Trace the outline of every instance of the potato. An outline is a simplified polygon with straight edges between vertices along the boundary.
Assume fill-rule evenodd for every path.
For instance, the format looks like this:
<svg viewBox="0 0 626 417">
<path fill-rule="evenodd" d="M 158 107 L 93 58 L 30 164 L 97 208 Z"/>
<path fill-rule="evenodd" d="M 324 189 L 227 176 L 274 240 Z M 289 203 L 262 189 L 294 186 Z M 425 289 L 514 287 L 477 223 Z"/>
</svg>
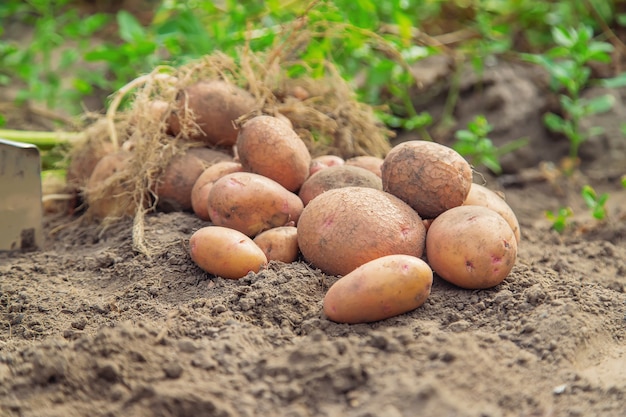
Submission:
<svg viewBox="0 0 626 417">
<path fill-rule="evenodd" d="M 327 168 L 317 172 L 306 180 L 301 187 L 298 193 L 305 206 L 314 198 L 320 194 L 329 190 L 343 187 L 352 186 L 367 187 L 382 190 L 382 182 L 380 178 L 370 171 L 366 169 L 354 166 L 340 165 Z"/>
<path fill-rule="evenodd" d="M 379 157 L 365 155 L 362 156 L 358 156 L 347 159 L 345 162 L 346 165 L 360 167 L 368 170 L 380 177 L 383 175 L 381 169 L 384 159 Z"/>
<path fill-rule="evenodd" d="M 98 162 L 95 166 L 84 191 L 90 214 L 97 218 L 132 216 L 135 214 L 136 206 L 130 185 L 120 182 L 115 174 L 125 169 L 130 160 L 132 155 L 128 152 L 122 151 L 118 151 L 104 156 Z"/>
<path fill-rule="evenodd" d="M 296 192 L 308 177 L 311 160 L 311 156 L 305 144 L 290 126 L 282 121 L 272 116 L 261 115 L 253 118 L 244 123 L 240 130 L 236 143 L 237 153 L 244 170 L 265 176 L 277 182 L 291 192 Z"/>
<path fill-rule="evenodd" d="M 517 217 L 511 208 L 499 194 L 481 185 L 473 183 L 470 188 L 470 191 L 463 205 L 477 205 L 489 208 L 495 211 L 505 219 L 514 232 L 517 244 L 519 245 L 521 237 L 520 232 L 520 226 Z"/>
<path fill-rule="evenodd" d="M 327 274 L 334 275 L 345 275 L 368 261 L 387 255 L 396 254 L 405 254 L 418 257 L 422 255 L 425 243 L 425 230 L 420 216 L 405 203 L 392 195 L 376 189 L 361 187 L 345 187 L 327 191 L 309 202 L 303 211 L 297 224 L 298 232 L 298 244 L 301 252 L 305 259 Z"/>
<path fill-rule="evenodd" d="M 165 212 L 180 211 L 188 211 L 192 209 L 192 199 L 191 195 L 193 187 L 198 178 L 207 167 L 217 162 L 232 160 L 231 156 L 221 151 L 200 147 L 189 148 L 184 154 L 172 158 L 164 172 L 159 178 L 154 191 L 158 199 L 157 204 L 158 209 Z"/>
<path fill-rule="evenodd" d="M 501 283 L 510 272 L 516 260 L 517 252 L 517 244 L 513 231 L 504 218 L 492 209 L 480 206 L 459 206 L 446 211 L 434 219 L 428 230 L 426 241 L 426 250 L 428 262 L 438 276 L 460 287 L 470 289 L 481 289 L 493 287 Z"/>
<path fill-rule="evenodd" d="M 241 172 L 243 169 L 240 163 L 232 161 L 219 161 L 205 169 L 195 182 L 191 192 L 191 202 L 194 213 L 203 220 L 211 220 L 208 211 L 208 195 L 215 181 L 225 175 L 235 172 Z"/>
<path fill-rule="evenodd" d="M 466 198 L 472 182 L 472 171 L 468 162 L 459 154 L 451 148 L 433 142 L 416 140 L 401 143 L 392 148 L 385 158 L 381 170 L 384 190 L 398 197 L 409 204 L 413 208 L 424 218 L 434 218 L 448 209 L 462 205 Z"/>
<path fill-rule="evenodd" d="M 263 231 L 276 227 L 284 226 L 291 222 L 296 223 L 303 209 L 303 203 L 297 195 L 287 190 L 275 181 L 257 174 L 246 172 L 235 172 L 222 177 L 215 182 L 209 193 L 208 200 L 208 210 L 211 221 L 216 225 L 232 228 L 252 237 Z"/>
<path fill-rule="evenodd" d="M 216 226 L 206 226 L 193 233 L 189 242 L 191 258 L 200 268 L 209 273 L 228 279 L 239 279 L 251 272 L 257 273 L 267 262 L 265 254 L 249 237 L 233 229 Z"/>
<path fill-rule="evenodd" d="M 334 155 L 323 155 L 313 158 L 311 161 L 309 172 L 310 176 L 319 171 L 325 168 L 333 166 L 344 165 L 346 160 L 338 156 Z"/>
<path fill-rule="evenodd" d="M 182 131 L 188 135 L 188 139 L 195 141 L 201 141 L 211 145 L 230 147 L 234 145 L 237 139 L 238 132 L 233 125 L 233 121 L 243 115 L 253 110 L 256 106 L 255 98 L 245 90 L 221 80 L 210 80 L 197 82 L 180 91 L 176 98 L 176 105 L 168 121 L 170 130 L 175 137 Z"/>
<path fill-rule="evenodd" d="M 297 228 L 294 226 L 283 226 L 267 230 L 257 235 L 253 240 L 264 252 L 268 261 L 278 261 L 286 263 L 290 263 L 297 260 L 299 251 L 297 240 Z"/>
<path fill-rule="evenodd" d="M 334 283 L 327 292 L 324 298 L 323 309 L 325 315 L 332 321 L 351 324 L 371 322 L 385 319 L 414 310 L 423 304 L 430 294 L 433 280 L 433 274 L 431 269 L 422 259 L 407 255 L 389 255 L 367 262 Z"/>
</svg>

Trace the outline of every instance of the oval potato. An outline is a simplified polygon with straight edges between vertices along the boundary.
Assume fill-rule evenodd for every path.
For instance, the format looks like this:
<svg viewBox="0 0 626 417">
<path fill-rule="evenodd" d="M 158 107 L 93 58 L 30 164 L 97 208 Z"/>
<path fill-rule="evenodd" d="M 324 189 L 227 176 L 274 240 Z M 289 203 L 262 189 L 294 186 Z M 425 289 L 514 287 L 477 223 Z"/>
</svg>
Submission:
<svg viewBox="0 0 626 417">
<path fill-rule="evenodd" d="M 437 275 L 445 280 L 463 288 L 472 289 L 481 289 L 493 287 L 501 283 L 510 272 L 516 260 L 517 252 L 517 245 L 514 233 L 504 218 L 493 210 L 485 207 L 468 205 L 453 208 L 443 213 L 434 220 L 429 227 L 426 239 L 426 250 L 428 262 Z"/>
<path fill-rule="evenodd" d="M 387 255 L 396 254 L 405 254 L 418 257 L 422 255 L 425 243 L 425 228 L 419 215 L 405 203 L 392 195 L 376 189 L 361 187 L 344 187 L 327 191 L 310 201 L 303 211 L 297 224 L 299 248 L 305 259 L 327 274 L 334 275 L 345 275 L 368 261 Z"/>
<path fill-rule="evenodd" d="M 193 233 L 190 239 L 190 254 L 192 259 L 200 268 L 209 273 L 228 279 L 238 279 L 244 277 L 250 272 L 258 272 L 267 263 L 267 259 L 263 251 L 247 236 L 233 229 L 216 226 L 206 226 Z"/>
<path fill-rule="evenodd" d="M 333 155 L 322 155 L 312 159 L 310 165 L 309 174 L 310 176 L 319 171 L 326 168 L 334 166 L 343 165 L 345 164 L 345 160 L 339 156 Z"/>
<path fill-rule="evenodd" d="M 223 176 L 235 172 L 241 172 L 243 169 L 240 163 L 232 161 L 220 161 L 208 167 L 207 167 L 197 179 L 191 191 L 191 202 L 193 211 L 200 219 L 208 221 L 210 218 L 208 211 L 208 195 L 214 183 Z"/>
<path fill-rule="evenodd" d="M 469 193 L 463 205 L 477 205 L 489 208 L 495 211 L 505 219 L 514 232 L 517 244 L 519 245 L 521 239 L 520 226 L 517 218 L 511 207 L 506 202 L 502 197 L 495 192 L 479 184 L 473 183 L 471 186 Z"/>
<path fill-rule="evenodd" d="M 277 182 L 291 192 L 296 192 L 308 177 L 311 160 L 311 156 L 305 144 L 291 127 L 276 117 L 263 115 L 254 117 L 243 124 L 239 132 L 236 144 L 237 154 L 244 170 L 265 176 Z"/>
<path fill-rule="evenodd" d="M 287 190 L 275 181 L 260 175 L 248 172 L 236 172 L 223 176 L 214 183 L 208 195 L 208 210 L 211 222 L 219 226 L 229 227 L 239 231 L 251 237 L 255 236 L 261 232 L 275 227 L 284 226 L 291 222 L 297 223 L 304 206 L 301 199 L 295 194 Z"/>
<path fill-rule="evenodd" d="M 451 208 L 462 205 L 466 198 L 472 182 L 472 170 L 468 162 L 457 152 L 453 149 L 437 143 L 428 141 L 415 140 L 401 143 L 392 148 L 385 158 L 381 170 L 383 189 L 406 202 L 424 218 L 434 218 L 443 212 Z"/>
<path fill-rule="evenodd" d="M 370 171 L 377 175 L 378 177 L 382 177 L 382 172 L 381 170 L 384 159 L 379 157 L 368 155 L 361 155 L 363 156 L 358 156 L 347 159 L 345 162 L 346 165 L 353 166 L 361 167 Z"/>
<path fill-rule="evenodd" d="M 366 323 L 385 319 L 414 310 L 423 304 L 430 294 L 433 280 L 433 272 L 426 262 L 419 258 L 407 255 L 389 255 L 367 262 L 334 283 L 325 295 L 323 306 L 324 313 L 332 321 L 343 323 Z"/>
<path fill-rule="evenodd" d="M 319 171 L 307 179 L 302 185 L 298 193 L 305 206 L 315 197 L 331 189 L 340 188 L 350 186 L 367 187 L 382 190 L 382 181 L 377 175 L 366 169 L 356 166 L 339 165 L 328 167 Z"/>
<path fill-rule="evenodd" d="M 264 252 L 268 261 L 278 261 L 286 263 L 290 263 L 297 260 L 299 251 L 297 240 L 297 228 L 294 226 L 283 226 L 270 229 L 260 233 L 253 240 Z"/>
</svg>

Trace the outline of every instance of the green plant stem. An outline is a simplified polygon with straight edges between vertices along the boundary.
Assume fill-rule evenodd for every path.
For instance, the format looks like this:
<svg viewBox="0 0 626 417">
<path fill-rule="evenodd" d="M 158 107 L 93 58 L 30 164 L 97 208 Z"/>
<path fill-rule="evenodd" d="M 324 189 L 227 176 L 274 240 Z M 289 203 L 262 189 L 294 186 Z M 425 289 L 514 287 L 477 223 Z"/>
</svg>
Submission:
<svg viewBox="0 0 626 417">
<path fill-rule="evenodd" d="M 29 143 L 41 148 L 50 148 L 61 144 L 77 142 L 86 136 L 81 132 L 70 132 L 58 131 L 54 132 L 42 131 L 28 131 L 4 129 L 0 129 L 0 138 L 23 143 Z"/>
</svg>

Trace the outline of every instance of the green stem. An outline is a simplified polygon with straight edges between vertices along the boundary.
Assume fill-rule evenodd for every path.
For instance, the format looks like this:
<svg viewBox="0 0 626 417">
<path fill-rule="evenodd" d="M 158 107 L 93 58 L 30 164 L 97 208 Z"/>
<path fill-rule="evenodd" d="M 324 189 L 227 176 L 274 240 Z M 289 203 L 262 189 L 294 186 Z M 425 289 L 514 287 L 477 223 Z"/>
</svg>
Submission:
<svg viewBox="0 0 626 417">
<path fill-rule="evenodd" d="M 76 142 L 85 137 L 84 133 L 80 132 L 66 132 L 60 131 L 56 132 L 38 131 L 28 131 L 4 129 L 0 129 L 0 138 L 11 140 L 17 142 L 28 143 L 33 144 L 41 148 L 50 148 L 60 144 Z"/>
</svg>

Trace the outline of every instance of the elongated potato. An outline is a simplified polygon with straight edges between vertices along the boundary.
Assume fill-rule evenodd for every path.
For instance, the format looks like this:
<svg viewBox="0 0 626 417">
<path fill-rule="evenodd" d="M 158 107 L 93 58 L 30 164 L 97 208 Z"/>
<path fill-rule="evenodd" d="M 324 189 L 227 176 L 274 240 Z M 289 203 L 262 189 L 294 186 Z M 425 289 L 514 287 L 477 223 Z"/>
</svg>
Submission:
<svg viewBox="0 0 626 417">
<path fill-rule="evenodd" d="M 298 193 L 305 206 L 314 198 L 320 194 L 329 190 L 343 187 L 352 186 L 367 187 L 382 190 L 382 181 L 378 176 L 367 169 L 355 166 L 339 165 L 324 168 L 308 178 L 303 184 Z"/>
<path fill-rule="evenodd" d="M 345 275 L 367 262 L 386 255 L 397 254 L 405 254 L 418 257 L 422 255 L 425 243 L 425 228 L 419 215 L 405 203 L 392 195 L 376 189 L 361 187 L 344 187 L 327 191 L 310 201 L 303 211 L 297 224 L 299 248 L 305 259 L 327 274 L 334 275 Z"/>
<path fill-rule="evenodd" d="M 305 144 L 292 128 L 281 120 L 271 116 L 262 115 L 253 118 L 244 123 L 239 132 L 236 144 L 237 153 L 244 170 L 265 176 L 277 182 L 291 192 L 296 192 L 309 175 L 311 156 Z"/>
<path fill-rule="evenodd" d="M 297 240 L 297 230 L 295 226 L 283 226 L 270 229 L 260 233 L 253 240 L 264 252 L 268 261 L 278 261 L 286 263 L 290 263 L 297 260 L 299 251 Z"/>
<path fill-rule="evenodd" d="M 230 227 L 252 237 L 265 230 L 286 225 L 291 222 L 295 224 L 298 220 L 303 209 L 302 200 L 295 194 L 287 190 L 275 181 L 257 174 L 246 172 L 235 172 L 222 177 L 213 184 L 208 197 L 208 210 L 211 222 L 219 226 Z"/>
<path fill-rule="evenodd" d="M 502 197 L 495 192 L 479 184 L 473 183 L 471 186 L 470 191 L 463 205 L 477 205 L 489 208 L 495 211 L 504 218 L 512 229 L 515 235 L 516 241 L 519 245 L 521 237 L 520 230 L 520 226 L 517 218 L 511 207 L 506 202 Z"/>
<path fill-rule="evenodd" d="M 468 194 L 472 181 L 472 171 L 468 162 L 453 149 L 434 142 L 414 140 L 401 143 L 392 148 L 385 158 L 381 170 L 384 190 L 396 196 L 407 203 L 413 208 L 424 218 L 434 218 L 446 210 L 463 204 Z"/>
<path fill-rule="evenodd" d="M 211 220 L 208 211 L 208 195 L 214 183 L 223 176 L 235 172 L 241 172 L 243 169 L 240 163 L 232 161 L 220 161 L 206 168 L 197 179 L 191 191 L 191 202 L 194 213 L 203 220 Z"/>
<path fill-rule="evenodd" d="M 216 226 L 208 226 L 195 231 L 190 239 L 190 254 L 193 261 L 206 272 L 228 279 L 240 279 L 252 271 L 256 273 L 267 263 L 267 259 L 263 251 L 247 236 L 233 229 Z"/>
<path fill-rule="evenodd" d="M 389 255 L 367 262 L 334 283 L 325 295 L 323 306 L 324 313 L 332 321 L 343 323 L 358 323 L 371 322 L 385 319 L 414 310 L 423 304 L 430 294 L 433 278 L 432 270 L 422 259 L 407 255 Z"/>
<path fill-rule="evenodd" d="M 517 252 L 517 243 L 512 229 L 503 217 L 493 210 L 482 206 L 475 206 L 468 205 L 453 208 L 443 213 L 433 220 L 428 230 L 426 240 L 426 250 L 428 262 L 438 276 L 460 287 L 470 289 L 481 289 L 493 287 L 501 283 L 511 271 L 516 260 Z"/>
</svg>

